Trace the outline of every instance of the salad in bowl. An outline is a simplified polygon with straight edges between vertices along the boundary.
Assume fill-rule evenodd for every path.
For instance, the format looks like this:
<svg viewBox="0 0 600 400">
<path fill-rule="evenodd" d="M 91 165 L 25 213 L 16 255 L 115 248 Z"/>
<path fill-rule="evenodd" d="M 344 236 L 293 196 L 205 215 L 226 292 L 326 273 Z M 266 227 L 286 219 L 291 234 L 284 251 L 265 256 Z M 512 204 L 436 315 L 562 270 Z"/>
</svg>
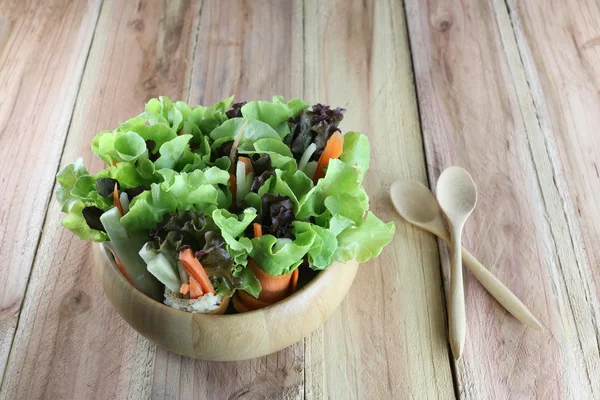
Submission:
<svg viewBox="0 0 600 400">
<path fill-rule="evenodd" d="M 369 200 L 362 183 L 369 161 L 370 148 L 368 138 L 359 132 L 342 132 L 338 126 L 346 110 L 318 104 L 311 106 L 298 98 L 287 102 L 279 95 L 271 100 L 233 103 L 233 96 L 212 106 L 191 106 L 181 101 L 173 102 L 165 96 L 150 100 L 141 114 L 121 123 L 116 129 L 99 132 L 92 141 L 92 152 L 106 163 L 106 169 L 91 174 L 80 159 L 62 169 L 57 176 L 56 197 L 65 216 L 61 223 L 81 239 L 100 242 L 111 251 L 122 275 L 142 293 L 170 307 L 192 313 L 207 314 L 242 313 L 267 307 L 288 297 L 319 272 L 336 262 L 364 262 L 378 255 L 394 236 L 394 223 L 384 223 L 368 210 Z"/>
</svg>

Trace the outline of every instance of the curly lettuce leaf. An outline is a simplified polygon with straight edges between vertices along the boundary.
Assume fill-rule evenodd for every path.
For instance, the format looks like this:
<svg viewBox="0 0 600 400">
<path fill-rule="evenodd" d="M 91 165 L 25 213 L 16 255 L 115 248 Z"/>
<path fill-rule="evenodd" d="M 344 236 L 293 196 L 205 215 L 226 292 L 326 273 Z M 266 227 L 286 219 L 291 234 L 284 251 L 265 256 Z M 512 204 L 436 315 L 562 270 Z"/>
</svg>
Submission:
<svg viewBox="0 0 600 400">
<path fill-rule="evenodd" d="M 317 225 L 306 222 L 296 221 L 294 224 L 297 229 L 302 229 L 307 231 L 312 230 L 315 234 L 314 242 L 308 251 L 308 259 L 310 267 L 315 270 L 323 270 L 330 266 L 333 260 L 338 245 L 335 233 L 329 229 L 323 228 Z"/>
<path fill-rule="evenodd" d="M 230 196 L 225 193 L 230 174 L 214 166 L 206 170 L 196 170 L 189 173 L 178 173 L 172 170 L 166 169 L 158 171 L 164 181 L 159 184 L 153 183 L 150 191 L 145 191 L 134 198 L 130 205 L 130 210 L 122 219 L 122 223 L 128 230 L 133 232 L 152 229 L 157 223 L 161 221 L 164 215 L 180 210 L 192 210 L 201 211 L 207 214 L 218 208 L 227 208 L 230 203 Z"/>
<path fill-rule="evenodd" d="M 159 150 L 160 156 L 155 162 L 155 168 L 158 170 L 166 168 L 173 169 L 178 160 L 184 155 L 184 151 L 190 149 L 188 144 L 193 135 L 180 135 L 162 145 Z"/>
<path fill-rule="evenodd" d="M 216 128 L 225 122 L 228 118 L 226 112 L 232 102 L 234 97 L 232 96 L 221 101 L 210 107 L 198 106 L 191 110 L 188 119 L 189 121 L 197 126 L 204 135 L 208 135 Z"/>
<path fill-rule="evenodd" d="M 210 133 L 210 137 L 215 141 L 212 146 L 213 151 L 227 141 L 233 141 L 236 137 L 242 126 L 245 125 L 238 147 L 241 149 L 254 150 L 253 143 L 259 140 L 268 138 L 281 141 L 279 134 L 271 127 L 267 124 L 261 121 L 241 118 L 234 118 L 226 121 Z"/>
<path fill-rule="evenodd" d="M 303 220 L 309 217 L 315 217 L 320 216 L 327 211 L 325 201 L 329 196 L 338 195 L 338 198 L 344 198 L 348 196 L 357 198 L 358 202 L 355 203 L 362 216 L 368 209 L 368 197 L 361 184 L 362 178 L 358 171 L 351 166 L 337 159 L 331 159 L 325 177 L 319 180 L 316 186 L 311 189 L 308 193 L 299 200 L 299 211 L 297 216 L 299 220 Z M 351 219 L 358 211 L 341 205 L 339 214 Z M 329 204 L 333 206 L 333 201 Z"/>
<path fill-rule="evenodd" d="M 233 270 L 233 275 L 241 280 L 239 285 L 239 289 L 247 292 L 257 299 L 262 289 L 260 282 L 253 272 L 248 268 L 246 268 L 241 265 L 236 265 Z"/>
<path fill-rule="evenodd" d="M 104 131 L 97 134 L 92 141 L 92 151 L 101 159 L 110 165 L 121 162 L 133 162 L 140 158 L 149 156 L 145 141 L 140 135 L 135 132 L 131 131 L 124 132 L 117 130 L 115 131 Z"/>
<path fill-rule="evenodd" d="M 241 112 L 244 118 L 255 119 L 266 123 L 279 132 L 281 137 L 286 136 L 289 132 L 289 128 L 286 122 L 288 119 L 294 117 L 310 105 L 301 100 L 296 98 L 287 103 L 282 96 L 273 96 L 272 102 L 264 101 L 257 101 L 249 102 L 241 107 Z"/>
<path fill-rule="evenodd" d="M 395 230 L 394 222 L 384 223 L 371 212 L 368 212 L 366 218 L 360 225 L 347 228 L 337 236 L 338 246 L 334 258 L 342 262 L 351 260 L 355 260 L 360 263 L 365 262 L 372 258 L 377 257 L 385 246 L 390 243 L 393 238 Z"/>
<path fill-rule="evenodd" d="M 221 234 L 227 244 L 228 252 L 234 259 L 236 265 L 246 265 L 248 255 L 252 249 L 252 244 L 248 238 L 241 236 L 247 227 L 253 222 L 256 217 L 256 210 L 253 208 L 246 208 L 242 215 L 238 216 L 223 209 L 218 209 L 213 211 L 212 216 L 213 220 L 220 230 Z"/>
<path fill-rule="evenodd" d="M 302 263 L 304 257 L 313 246 L 317 236 L 316 231 L 305 224 L 299 224 L 296 222 L 293 229 L 295 238 L 294 240 L 284 238 L 279 239 L 272 235 L 265 235 L 252 239 L 252 248 L 250 255 L 257 263 L 262 270 L 272 275 L 281 275 L 290 273 Z"/>
<path fill-rule="evenodd" d="M 55 191 L 56 198 L 60 205 L 62 212 L 67 212 L 78 199 L 71 196 L 71 191 L 75 186 L 78 179 L 83 176 L 90 176 L 83 162 L 83 158 L 78 158 L 75 162 L 66 166 L 58 172 L 56 177 L 59 184 Z"/>
<path fill-rule="evenodd" d="M 106 233 L 99 230 L 91 229 L 83 215 L 83 211 L 86 206 L 82 201 L 76 201 L 70 204 L 67 214 L 61 222 L 61 225 L 68 229 L 80 239 L 85 240 L 91 239 L 95 242 L 103 242 L 109 239 Z"/>
</svg>

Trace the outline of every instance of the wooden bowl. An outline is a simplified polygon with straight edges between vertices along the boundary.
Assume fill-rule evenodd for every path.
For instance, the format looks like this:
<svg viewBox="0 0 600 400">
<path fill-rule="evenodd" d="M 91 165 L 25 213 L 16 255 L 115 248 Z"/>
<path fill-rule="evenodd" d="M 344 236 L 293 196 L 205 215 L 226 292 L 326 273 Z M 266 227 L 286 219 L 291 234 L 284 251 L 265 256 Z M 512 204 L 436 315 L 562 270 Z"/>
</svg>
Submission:
<svg viewBox="0 0 600 400">
<path fill-rule="evenodd" d="M 105 294 L 114 307 L 127 323 L 148 339 L 168 350 L 182 355 L 204 360 L 234 361 L 260 357 L 280 350 L 301 340 L 317 328 L 335 311 L 346 295 L 356 275 L 358 264 L 354 261 L 344 264 L 336 262 L 326 270 L 321 272 L 309 283 L 291 296 L 269 307 L 241 314 L 221 315 L 194 314 L 171 308 L 146 296 L 131 285 L 123 276 L 115 264 L 112 255 L 103 245 L 94 245 L 94 258 L 98 267 Z"/>
</svg>

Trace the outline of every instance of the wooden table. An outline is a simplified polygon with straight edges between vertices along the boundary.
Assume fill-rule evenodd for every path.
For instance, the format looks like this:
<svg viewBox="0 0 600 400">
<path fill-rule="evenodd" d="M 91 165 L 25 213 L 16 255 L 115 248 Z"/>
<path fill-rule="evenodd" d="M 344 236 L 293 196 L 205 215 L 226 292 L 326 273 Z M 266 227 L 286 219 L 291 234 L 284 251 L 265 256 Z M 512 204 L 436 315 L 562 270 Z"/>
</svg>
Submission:
<svg viewBox="0 0 600 400">
<path fill-rule="evenodd" d="M 76 0 L 0 1 L 0 260 L 0 366 L 2 399 L 102 399 L 117 398 L 278 399 L 491 398 L 600 399 L 600 5 L 592 0 L 386 1 L 210 1 Z M 348 108 L 342 129 L 366 132 L 372 140 L 372 166 L 365 181 L 374 212 L 397 225 L 395 240 L 376 260 L 363 265 L 346 300 L 324 327 L 296 345 L 261 359 L 235 363 L 203 362 L 185 358 L 155 347 L 125 324 L 105 299 L 91 263 L 90 244 L 79 241 L 59 225 L 62 217 L 53 194 L 57 169 L 83 155 L 86 165 L 96 172 L 102 163 L 90 155 L 90 142 L 95 133 L 140 112 L 148 98 L 163 95 L 196 103 L 210 103 L 232 94 L 241 99 L 266 99 L 276 94 Z M 444 291 L 448 286 L 448 251 L 430 235 L 405 224 L 394 212 L 387 196 L 391 183 L 402 176 L 434 185 L 442 169 L 456 163 L 471 171 L 480 191 L 479 204 L 465 231 L 464 244 L 528 305 L 546 328 L 541 333 L 525 327 L 505 312 L 467 271 L 465 280 L 468 335 L 463 359 L 454 363 L 447 344 Z"/>
</svg>

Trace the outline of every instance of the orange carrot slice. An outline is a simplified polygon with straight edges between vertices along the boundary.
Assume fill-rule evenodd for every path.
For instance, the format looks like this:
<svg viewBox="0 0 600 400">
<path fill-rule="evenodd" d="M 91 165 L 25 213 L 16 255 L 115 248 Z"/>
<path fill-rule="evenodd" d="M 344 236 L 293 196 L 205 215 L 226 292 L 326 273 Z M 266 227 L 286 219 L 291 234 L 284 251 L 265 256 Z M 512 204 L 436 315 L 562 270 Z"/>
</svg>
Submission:
<svg viewBox="0 0 600 400">
<path fill-rule="evenodd" d="M 232 195 L 232 204 L 236 205 L 236 196 L 237 186 L 237 182 L 235 174 L 230 173 L 229 181 L 230 185 L 230 191 Z"/>
<path fill-rule="evenodd" d="M 185 283 L 181 284 L 180 293 L 184 295 L 188 293 L 190 290 L 189 284 Z"/>
<path fill-rule="evenodd" d="M 290 295 L 296 292 L 299 275 L 299 270 L 297 267 L 292 273 L 292 275 L 290 285 Z"/>
<path fill-rule="evenodd" d="M 206 272 L 201 264 L 194 255 L 193 251 L 190 248 L 180 249 L 179 258 L 181 262 L 184 266 L 191 274 L 190 283 L 192 277 L 197 281 L 202 289 L 203 293 L 210 293 L 215 294 L 215 290 Z"/>
<path fill-rule="evenodd" d="M 262 225 L 258 223 L 254 223 L 253 225 L 254 233 L 254 237 L 262 237 L 263 233 L 262 232 Z"/>
<path fill-rule="evenodd" d="M 238 295 L 241 302 L 243 302 L 246 307 L 252 310 L 258 309 L 266 307 L 270 305 L 270 303 L 261 300 L 254 297 L 248 293 L 244 291 L 237 291 Z"/>
<path fill-rule="evenodd" d="M 253 259 L 249 258 L 248 261 L 248 267 L 255 275 L 260 282 L 262 289 L 259 296 L 259 300 L 268 303 L 274 303 L 281 300 L 287 296 L 292 275 L 291 273 L 284 275 L 274 276 L 263 271 Z"/>
<path fill-rule="evenodd" d="M 251 162 L 250 158 L 242 156 L 238 156 L 238 161 L 241 161 L 245 166 L 245 170 L 246 174 L 247 174 L 253 171 L 252 163 Z"/>
<path fill-rule="evenodd" d="M 316 183 L 319 179 L 324 177 L 325 173 L 324 168 L 328 166 L 330 159 L 337 158 L 342 154 L 343 150 L 343 135 L 337 130 L 328 140 L 322 154 L 319 159 L 313 180 Z"/>
<path fill-rule="evenodd" d="M 190 277 L 189 280 L 190 298 L 192 299 L 196 299 L 200 297 L 204 294 L 202 289 L 199 283 L 194 277 Z"/>
<path fill-rule="evenodd" d="M 232 296 L 233 305 L 235 309 L 238 313 L 243 313 L 248 312 L 253 310 L 247 306 L 240 298 L 238 292 L 237 292 Z"/>
<path fill-rule="evenodd" d="M 118 188 L 117 183 L 115 183 L 113 194 L 113 198 L 114 204 L 118 209 L 122 217 L 123 215 L 124 217 L 124 212 L 120 202 Z"/>
</svg>

